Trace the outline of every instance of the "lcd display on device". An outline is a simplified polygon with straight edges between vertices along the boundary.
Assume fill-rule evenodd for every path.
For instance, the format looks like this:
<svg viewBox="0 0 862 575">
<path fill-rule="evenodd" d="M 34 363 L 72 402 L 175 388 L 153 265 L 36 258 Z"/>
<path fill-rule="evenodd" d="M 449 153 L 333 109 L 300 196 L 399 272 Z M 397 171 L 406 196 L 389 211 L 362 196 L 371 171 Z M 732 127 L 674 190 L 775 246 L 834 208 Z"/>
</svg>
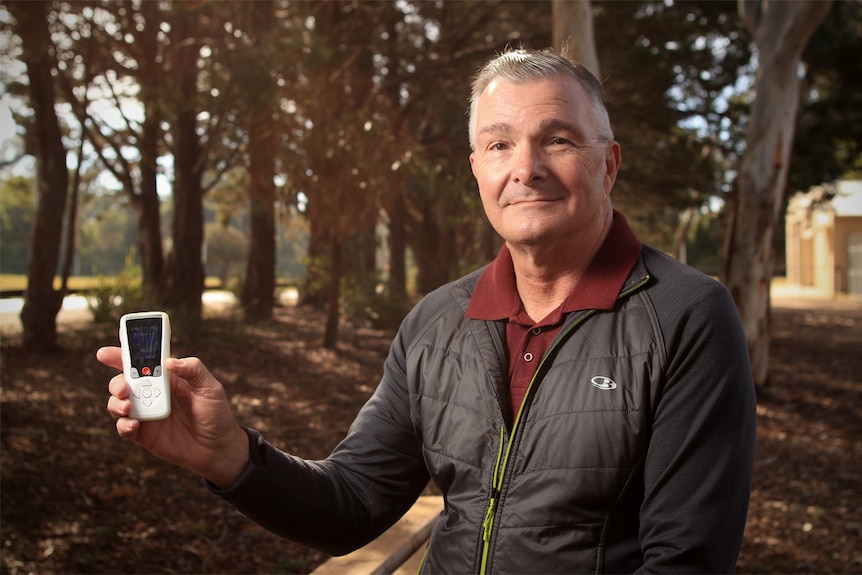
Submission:
<svg viewBox="0 0 862 575">
<path fill-rule="evenodd" d="M 137 378 L 143 376 L 159 376 L 161 372 L 162 321 L 158 318 L 143 318 L 141 319 L 130 319 L 126 322 L 132 378 Z"/>
</svg>

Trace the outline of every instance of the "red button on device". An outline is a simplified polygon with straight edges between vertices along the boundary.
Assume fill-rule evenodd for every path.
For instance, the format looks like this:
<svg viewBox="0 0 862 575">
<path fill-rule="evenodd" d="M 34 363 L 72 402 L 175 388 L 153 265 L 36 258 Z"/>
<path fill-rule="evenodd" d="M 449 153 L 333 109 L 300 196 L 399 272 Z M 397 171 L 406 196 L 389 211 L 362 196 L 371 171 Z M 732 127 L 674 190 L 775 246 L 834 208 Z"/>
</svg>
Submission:
<svg viewBox="0 0 862 575">
<path fill-rule="evenodd" d="M 152 370 L 148 367 L 143 367 L 142 370 L 142 375 L 146 376 L 150 375 L 151 371 Z"/>
</svg>

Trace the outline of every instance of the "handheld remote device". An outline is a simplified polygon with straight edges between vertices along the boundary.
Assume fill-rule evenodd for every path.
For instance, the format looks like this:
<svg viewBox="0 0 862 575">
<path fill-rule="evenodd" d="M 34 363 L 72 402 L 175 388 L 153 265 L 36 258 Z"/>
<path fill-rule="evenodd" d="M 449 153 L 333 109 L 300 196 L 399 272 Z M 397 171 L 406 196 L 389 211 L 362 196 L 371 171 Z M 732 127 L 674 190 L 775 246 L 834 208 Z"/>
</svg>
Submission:
<svg viewBox="0 0 862 575">
<path fill-rule="evenodd" d="M 164 365 L 165 361 L 170 355 L 170 343 L 171 335 L 168 315 L 164 312 L 154 311 L 127 314 L 121 317 L 119 333 L 121 345 L 124 375 L 131 388 L 130 398 L 132 405 L 129 417 L 141 420 L 156 420 L 168 417 L 171 411 L 169 374 Z"/>
</svg>

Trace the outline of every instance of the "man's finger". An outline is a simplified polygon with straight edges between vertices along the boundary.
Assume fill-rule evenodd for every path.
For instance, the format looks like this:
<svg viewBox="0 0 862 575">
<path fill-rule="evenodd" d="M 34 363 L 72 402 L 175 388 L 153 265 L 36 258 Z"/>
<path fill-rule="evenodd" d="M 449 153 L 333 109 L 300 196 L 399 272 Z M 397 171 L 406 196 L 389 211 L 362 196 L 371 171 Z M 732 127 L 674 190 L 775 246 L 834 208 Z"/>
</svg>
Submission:
<svg viewBox="0 0 862 575">
<path fill-rule="evenodd" d="M 114 346 L 106 346 L 97 350 L 96 357 L 100 362 L 110 367 L 122 370 L 122 361 L 121 348 Z"/>
<path fill-rule="evenodd" d="M 126 417 L 122 417 L 116 421 L 116 428 L 119 435 L 126 439 L 133 440 L 140 426 L 140 421 Z"/>
<path fill-rule="evenodd" d="M 111 395 L 121 399 L 126 399 L 129 397 L 130 389 L 128 384 L 123 374 L 118 374 L 109 381 L 108 390 Z"/>
<path fill-rule="evenodd" d="M 115 418 L 125 417 L 129 414 L 131 407 L 130 401 L 126 400 L 122 400 L 113 395 L 108 399 L 107 408 L 110 414 Z"/>
</svg>

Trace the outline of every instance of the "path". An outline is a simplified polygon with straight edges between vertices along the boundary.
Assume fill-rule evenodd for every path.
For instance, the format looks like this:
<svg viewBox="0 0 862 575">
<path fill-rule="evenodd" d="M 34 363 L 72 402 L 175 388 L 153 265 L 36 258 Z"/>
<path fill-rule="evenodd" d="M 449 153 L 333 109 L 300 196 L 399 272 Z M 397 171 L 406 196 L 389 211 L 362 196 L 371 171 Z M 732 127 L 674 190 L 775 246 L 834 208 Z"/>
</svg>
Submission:
<svg viewBox="0 0 862 575">
<path fill-rule="evenodd" d="M 862 310 L 862 298 L 843 295 L 835 298 L 830 298 L 810 289 L 791 285 L 776 280 L 772 286 L 772 304 L 777 307 L 830 309 L 837 310 Z M 56 318 L 59 325 L 90 321 L 92 317 L 85 297 L 80 295 L 69 295 L 64 300 L 63 307 Z M 0 298 L 0 331 L 16 333 L 21 330 L 20 313 L 23 303 L 23 298 Z M 228 307 L 236 304 L 236 298 L 230 291 L 208 290 L 203 293 L 203 302 L 205 307 L 215 309 Z M 282 293 L 281 302 L 287 304 L 295 304 L 297 296 L 296 290 L 286 290 Z"/>
<path fill-rule="evenodd" d="M 86 298 L 81 295 L 70 295 L 64 298 L 63 306 L 57 316 L 57 325 L 65 325 L 83 322 L 92 321 L 92 315 L 88 307 Z M 0 302 L 0 331 L 7 333 L 17 333 L 21 331 L 20 313 L 23 306 L 23 298 L 2 298 Z M 206 290 L 202 297 L 204 306 L 209 309 L 223 309 L 236 304 L 236 298 L 231 292 L 220 290 Z M 281 292 L 280 302 L 286 305 L 292 305 L 296 303 L 297 295 L 296 289 L 288 289 Z"/>
</svg>

